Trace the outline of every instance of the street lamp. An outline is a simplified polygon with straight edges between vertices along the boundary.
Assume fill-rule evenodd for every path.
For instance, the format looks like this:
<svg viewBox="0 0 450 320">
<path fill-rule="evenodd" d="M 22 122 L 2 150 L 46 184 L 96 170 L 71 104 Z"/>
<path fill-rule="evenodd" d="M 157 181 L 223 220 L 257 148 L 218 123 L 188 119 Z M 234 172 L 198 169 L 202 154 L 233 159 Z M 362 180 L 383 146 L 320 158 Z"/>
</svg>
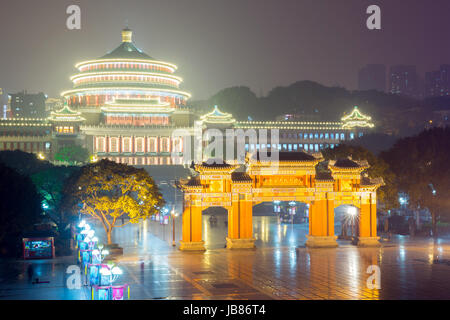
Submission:
<svg viewBox="0 0 450 320">
<path fill-rule="evenodd" d="M 115 266 L 110 269 L 109 267 L 102 267 L 100 270 L 100 274 L 104 276 L 109 277 L 109 285 L 112 285 L 115 280 L 119 277 L 119 275 L 123 274 L 123 272 L 119 267 Z"/>
<path fill-rule="evenodd" d="M 172 246 L 176 246 L 175 235 L 175 217 L 177 217 L 177 215 L 174 208 L 171 211 L 172 221 L 173 237 Z"/>
<path fill-rule="evenodd" d="M 350 220 L 351 224 L 352 237 L 355 236 L 356 236 L 355 227 L 355 222 L 357 215 L 357 208 L 352 206 L 351 206 L 347 209 L 348 219 Z"/>
</svg>

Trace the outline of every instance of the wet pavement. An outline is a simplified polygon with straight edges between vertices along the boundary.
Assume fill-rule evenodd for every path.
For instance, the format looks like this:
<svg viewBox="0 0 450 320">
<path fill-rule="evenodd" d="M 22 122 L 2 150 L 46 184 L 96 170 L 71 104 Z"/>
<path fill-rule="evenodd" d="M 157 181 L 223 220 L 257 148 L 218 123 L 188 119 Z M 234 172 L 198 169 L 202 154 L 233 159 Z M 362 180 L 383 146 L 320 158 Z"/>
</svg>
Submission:
<svg viewBox="0 0 450 320">
<path fill-rule="evenodd" d="M 304 247 L 308 228 L 307 224 L 279 225 L 276 217 L 254 217 L 254 232 L 257 248 L 253 250 L 224 250 L 226 232 L 225 217 L 218 215 L 218 225 L 211 227 L 208 215 L 204 215 L 203 228 L 207 251 L 202 253 L 185 253 L 172 246 L 172 226 L 150 221 L 135 225 L 129 225 L 114 232 L 113 239 L 124 248 L 124 254 L 119 263 L 124 272 L 119 281 L 131 285 L 131 299 L 450 299 L 450 240 L 441 239 L 436 241 L 424 238 L 410 239 L 406 236 L 399 236 L 384 242 L 382 248 L 358 248 L 347 242 L 340 242 L 340 247 L 332 249 L 308 249 Z M 65 284 L 67 279 L 66 268 L 75 262 L 75 257 L 64 257 L 53 260 L 29 261 L 6 260 L 0 261 L 0 299 L 90 299 L 90 291 L 88 287 L 80 289 L 68 289 Z M 380 267 L 380 289 L 369 289 L 366 282 L 372 273 L 367 273 L 367 269 L 373 265 Z M 34 265 L 34 277 L 49 283 L 33 284 L 27 273 L 29 263 Z M 181 218 L 175 222 L 177 243 L 180 237 Z M 103 237 L 100 227 L 96 227 L 98 237 Z"/>
</svg>

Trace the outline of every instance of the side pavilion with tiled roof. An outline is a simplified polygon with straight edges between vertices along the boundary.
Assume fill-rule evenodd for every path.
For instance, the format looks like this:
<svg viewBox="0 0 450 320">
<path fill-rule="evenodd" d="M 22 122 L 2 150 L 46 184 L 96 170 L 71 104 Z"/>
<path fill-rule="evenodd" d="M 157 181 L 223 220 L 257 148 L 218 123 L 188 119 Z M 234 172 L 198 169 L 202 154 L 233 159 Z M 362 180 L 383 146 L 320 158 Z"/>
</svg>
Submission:
<svg viewBox="0 0 450 320">
<path fill-rule="evenodd" d="M 359 161 L 349 158 L 328 161 L 328 172 L 316 173 L 316 165 L 324 160 L 321 153 L 305 153 L 274 152 L 272 153 L 256 153 L 247 155 L 245 171 L 241 166 L 224 162 L 217 159 L 194 165 L 197 176 L 179 184 L 184 194 L 184 205 L 181 250 L 205 250 L 202 234 L 201 216 L 203 210 L 209 207 L 224 207 L 228 212 L 228 227 L 227 248 L 254 248 L 252 213 L 253 206 L 263 202 L 284 201 L 297 201 L 309 204 L 309 233 L 306 245 L 310 247 L 337 247 L 334 229 L 334 209 L 342 204 L 353 205 L 359 208 L 358 246 L 379 246 L 376 230 L 376 190 L 384 184 L 382 178 L 371 179 L 364 176 L 363 172 L 370 167 L 367 161 Z"/>
</svg>

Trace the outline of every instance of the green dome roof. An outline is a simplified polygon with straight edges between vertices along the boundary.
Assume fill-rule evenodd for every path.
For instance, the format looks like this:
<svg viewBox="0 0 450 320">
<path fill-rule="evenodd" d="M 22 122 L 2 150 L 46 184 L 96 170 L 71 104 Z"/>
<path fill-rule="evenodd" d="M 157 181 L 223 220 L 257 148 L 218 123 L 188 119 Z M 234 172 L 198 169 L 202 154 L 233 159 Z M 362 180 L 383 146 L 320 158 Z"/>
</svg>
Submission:
<svg viewBox="0 0 450 320">
<path fill-rule="evenodd" d="M 112 51 L 101 57 L 101 59 L 115 59 L 119 58 L 130 59 L 143 59 L 154 60 L 154 59 L 135 46 L 132 42 L 122 42 L 119 47 L 118 47 Z"/>
<path fill-rule="evenodd" d="M 115 49 L 108 53 L 99 59 L 115 59 L 119 58 L 130 59 L 145 59 L 154 60 L 154 59 L 142 51 L 142 50 L 135 46 L 132 40 L 132 30 L 128 28 L 122 29 L 122 43 Z"/>
</svg>

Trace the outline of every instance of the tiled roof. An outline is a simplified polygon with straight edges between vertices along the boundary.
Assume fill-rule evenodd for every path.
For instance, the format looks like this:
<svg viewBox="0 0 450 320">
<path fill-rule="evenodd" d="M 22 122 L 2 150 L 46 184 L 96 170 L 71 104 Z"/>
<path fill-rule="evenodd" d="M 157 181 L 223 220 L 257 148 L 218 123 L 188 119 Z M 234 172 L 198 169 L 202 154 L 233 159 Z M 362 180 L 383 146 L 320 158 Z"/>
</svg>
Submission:
<svg viewBox="0 0 450 320">
<path fill-rule="evenodd" d="M 252 182 L 252 180 L 250 176 L 247 173 L 243 172 L 232 172 L 231 174 L 231 178 L 233 182 Z"/>
<path fill-rule="evenodd" d="M 232 166 L 221 159 L 209 159 L 205 162 L 202 162 L 201 166 L 207 168 L 229 168 Z"/>
<path fill-rule="evenodd" d="M 251 159 L 259 161 L 272 161 L 271 158 L 273 155 L 275 162 L 276 160 L 281 161 L 313 161 L 318 159 L 318 156 L 315 156 L 311 154 L 304 152 L 274 152 L 268 151 L 267 154 L 267 159 L 263 159 L 266 157 L 266 152 L 261 154 L 265 157 L 261 157 L 260 152 L 257 152 L 252 155 Z"/>
<path fill-rule="evenodd" d="M 118 47 L 100 58 L 101 59 L 115 59 L 119 58 L 130 59 L 143 59 L 154 60 L 154 59 L 135 46 L 132 42 L 122 42 Z"/>
<path fill-rule="evenodd" d="M 188 182 L 183 185 L 187 186 L 192 187 L 197 187 L 201 186 L 200 179 L 197 177 L 193 177 L 187 181 Z"/>
<path fill-rule="evenodd" d="M 316 174 L 315 179 L 317 181 L 334 181 L 334 178 L 332 177 L 331 172 L 320 172 Z"/>
<path fill-rule="evenodd" d="M 338 159 L 334 164 L 335 167 L 348 168 L 359 168 L 360 166 L 358 163 L 352 160 L 348 159 Z"/>
</svg>

